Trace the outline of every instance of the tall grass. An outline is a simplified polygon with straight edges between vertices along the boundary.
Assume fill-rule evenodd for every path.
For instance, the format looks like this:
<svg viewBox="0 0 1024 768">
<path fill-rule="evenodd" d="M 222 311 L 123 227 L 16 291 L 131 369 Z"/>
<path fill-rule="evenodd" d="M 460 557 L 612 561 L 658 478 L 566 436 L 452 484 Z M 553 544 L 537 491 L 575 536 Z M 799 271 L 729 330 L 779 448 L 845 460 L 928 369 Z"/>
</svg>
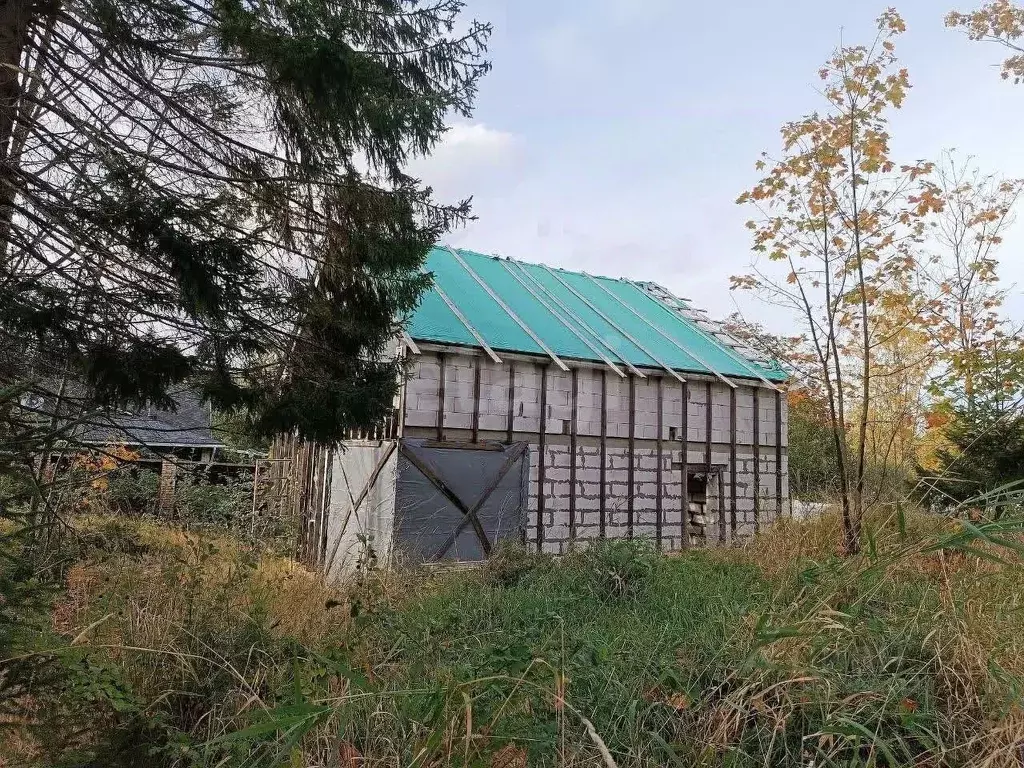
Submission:
<svg viewBox="0 0 1024 768">
<path fill-rule="evenodd" d="M 226 537 L 185 533 L 150 523 L 92 520 L 78 541 L 65 593 L 53 609 L 53 634 L 37 651 L 60 664 L 70 680 L 57 697 L 25 703 L 32 711 L 18 726 L 19 752 L 6 758 L 44 765 L 559 766 L 1019 766 L 1024 733 L 1019 697 L 1024 688 L 1024 622 L 1020 613 L 1021 537 L 1016 517 L 976 523 L 897 513 L 868 522 L 865 553 L 849 560 L 837 556 L 838 521 L 780 522 L 742 548 L 662 558 L 642 543 L 608 543 L 556 560 L 515 549 L 503 550 L 482 570 L 367 573 L 359 583 L 333 588 L 292 562 Z"/>
</svg>

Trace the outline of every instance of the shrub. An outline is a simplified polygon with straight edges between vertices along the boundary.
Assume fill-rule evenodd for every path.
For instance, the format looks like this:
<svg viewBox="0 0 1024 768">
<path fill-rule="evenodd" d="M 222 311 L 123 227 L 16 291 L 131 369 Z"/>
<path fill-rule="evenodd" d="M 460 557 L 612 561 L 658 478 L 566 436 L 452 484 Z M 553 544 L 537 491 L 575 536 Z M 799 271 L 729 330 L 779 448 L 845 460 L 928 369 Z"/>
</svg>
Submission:
<svg viewBox="0 0 1024 768">
<path fill-rule="evenodd" d="M 156 472 L 148 469 L 138 469 L 129 465 L 122 465 L 109 474 L 105 495 L 105 499 L 111 510 L 119 514 L 139 514 L 155 512 L 158 498 L 160 477 Z"/>
<path fill-rule="evenodd" d="M 527 575 L 533 573 L 544 564 L 550 565 L 551 557 L 540 554 L 518 542 L 501 542 L 484 565 L 483 572 L 485 579 L 494 586 L 510 587 L 519 585 Z"/>
<path fill-rule="evenodd" d="M 252 521 L 252 476 L 229 477 L 222 483 L 212 483 L 203 475 L 188 475 L 178 481 L 175 490 L 175 512 L 179 520 L 190 527 L 238 529 L 243 528 L 243 523 Z"/>
</svg>

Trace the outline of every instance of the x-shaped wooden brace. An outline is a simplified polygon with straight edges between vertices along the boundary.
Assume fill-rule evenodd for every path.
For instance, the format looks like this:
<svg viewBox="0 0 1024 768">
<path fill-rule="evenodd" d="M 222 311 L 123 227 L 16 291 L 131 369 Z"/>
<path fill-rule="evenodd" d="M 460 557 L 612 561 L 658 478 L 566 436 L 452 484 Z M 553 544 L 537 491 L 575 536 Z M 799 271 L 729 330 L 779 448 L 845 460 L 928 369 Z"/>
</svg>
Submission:
<svg viewBox="0 0 1024 768">
<path fill-rule="evenodd" d="M 478 518 L 478 512 L 494 491 L 508 472 L 524 454 L 527 448 L 525 443 L 516 444 L 509 449 L 501 466 L 472 507 L 468 507 L 444 482 L 432 468 L 403 443 L 400 452 L 464 515 L 463 519 L 446 540 L 433 557 L 435 561 L 444 555 L 467 525 L 471 525 L 482 546 L 485 556 L 489 556 L 492 550 L 492 546 Z"/>
</svg>

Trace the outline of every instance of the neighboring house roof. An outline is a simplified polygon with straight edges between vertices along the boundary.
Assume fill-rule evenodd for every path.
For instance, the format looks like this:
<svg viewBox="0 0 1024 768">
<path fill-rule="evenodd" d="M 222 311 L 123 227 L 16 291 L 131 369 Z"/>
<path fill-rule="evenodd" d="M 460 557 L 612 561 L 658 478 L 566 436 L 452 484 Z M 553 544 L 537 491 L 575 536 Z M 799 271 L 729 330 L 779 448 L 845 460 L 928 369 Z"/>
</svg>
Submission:
<svg viewBox="0 0 1024 768">
<path fill-rule="evenodd" d="M 84 415 L 75 417 L 78 423 L 75 433 L 75 440 L 85 444 L 109 445 L 113 444 L 159 448 L 218 448 L 224 445 L 212 433 L 212 413 L 195 392 L 184 388 L 169 393 L 177 406 L 173 411 L 152 407 L 128 410 L 98 409 L 90 405 L 79 386 L 68 384 L 63 388 L 65 405 L 60 409 L 65 419 L 72 413 Z M 47 397 L 33 407 L 41 414 L 51 413 L 53 397 Z"/>
<path fill-rule="evenodd" d="M 481 341 L 494 350 L 547 356 L 549 351 L 560 358 L 599 362 L 606 358 L 616 363 L 648 368 L 668 367 L 675 371 L 782 382 L 787 375 L 770 361 L 750 359 L 737 341 L 695 316 L 688 304 L 655 284 L 601 277 L 457 249 L 436 246 L 428 256 L 425 268 L 433 274 L 434 283 L 408 321 L 407 332 L 413 341 L 481 347 Z"/>
<path fill-rule="evenodd" d="M 170 393 L 177 406 L 173 412 L 152 407 L 127 411 L 114 412 L 108 411 L 89 418 L 89 422 L 79 438 L 84 443 L 140 445 L 152 447 L 223 447 L 223 443 L 214 437 L 212 430 L 212 415 L 208 406 L 204 405 L 196 394 L 186 389 Z"/>
</svg>

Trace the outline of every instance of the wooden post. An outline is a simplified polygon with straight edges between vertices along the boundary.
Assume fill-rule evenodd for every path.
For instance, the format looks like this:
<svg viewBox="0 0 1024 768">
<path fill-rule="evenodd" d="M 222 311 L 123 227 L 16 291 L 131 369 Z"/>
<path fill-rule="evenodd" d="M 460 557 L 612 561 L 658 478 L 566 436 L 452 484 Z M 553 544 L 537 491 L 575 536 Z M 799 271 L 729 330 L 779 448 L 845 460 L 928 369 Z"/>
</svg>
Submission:
<svg viewBox="0 0 1024 768">
<path fill-rule="evenodd" d="M 753 458 L 754 464 L 753 477 L 754 533 L 760 532 L 760 408 L 759 387 L 753 386 Z"/>
<path fill-rule="evenodd" d="M 725 504 L 724 481 L 724 472 L 720 469 L 717 474 L 718 488 L 718 498 L 719 538 L 719 543 L 724 545 L 726 541 L 726 515 Z M 707 484 L 710 489 L 710 475 Z"/>
<path fill-rule="evenodd" d="M 705 397 L 706 397 L 705 452 L 705 458 L 706 472 L 708 476 L 707 482 L 710 483 L 710 475 L 712 463 L 712 386 L 709 380 L 706 384 Z"/>
<path fill-rule="evenodd" d="M 481 391 L 481 372 L 482 358 L 477 356 L 475 360 L 474 377 L 473 410 L 471 429 L 471 441 L 476 444 L 479 440 L 480 403 Z"/>
<path fill-rule="evenodd" d="M 737 398 L 735 389 L 730 389 L 730 479 L 731 483 L 730 494 L 730 530 L 731 540 L 735 541 L 737 534 L 737 419 Z"/>
<path fill-rule="evenodd" d="M 600 431 L 600 484 L 599 507 L 599 535 L 601 539 L 606 538 L 607 528 L 606 482 L 607 447 L 607 371 L 602 368 L 601 377 L 601 408 Z"/>
<path fill-rule="evenodd" d="M 509 366 L 508 397 L 507 441 L 508 445 L 513 442 L 514 434 L 514 419 L 515 415 L 514 411 L 515 401 L 514 397 L 515 387 L 515 369 L 514 362 L 510 361 Z"/>
<path fill-rule="evenodd" d="M 161 463 L 161 470 L 159 483 L 158 504 L 158 509 L 160 514 L 168 517 L 172 515 L 174 510 L 175 492 L 177 466 L 175 462 L 164 459 Z"/>
<path fill-rule="evenodd" d="M 547 365 L 540 365 L 541 374 L 539 437 L 538 478 L 538 485 L 537 506 L 538 510 L 537 521 L 537 548 L 538 552 L 542 551 L 544 533 L 545 491 L 544 487 L 545 479 L 546 450 L 547 402 L 546 384 L 547 380 Z"/>
<path fill-rule="evenodd" d="M 663 377 L 658 377 L 657 382 L 657 437 L 656 441 L 657 459 L 656 482 L 656 545 L 658 550 L 662 550 L 663 542 L 663 519 L 662 496 L 663 470 L 663 437 L 662 433 L 664 428 L 663 417 Z"/>
<path fill-rule="evenodd" d="M 445 397 L 446 387 L 446 355 L 442 352 L 438 352 L 439 366 L 438 405 L 436 419 L 436 437 L 438 441 L 444 441 L 445 437 L 444 428 Z"/>
<path fill-rule="evenodd" d="M 690 520 L 689 505 L 688 480 L 688 384 L 684 381 L 681 385 L 682 408 L 681 419 L 682 443 L 681 441 L 681 546 L 685 549 L 691 546 L 689 527 Z"/>
<path fill-rule="evenodd" d="M 574 367 L 571 373 L 571 409 L 569 454 L 570 452 L 570 480 L 569 515 L 569 535 L 570 547 L 576 541 L 576 534 L 577 452 L 578 417 L 578 402 L 579 392 L 578 369 Z"/>
<path fill-rule="evenodd" d="M 781 416 L 782 400 L 782 393 L 776 390 L 775 397 L 776 450 L 776 495 L 777 517 L 781 519 L 783 512 L 783 494 L 782 487 L 783 483 L 782 464 L 782 420 Z"/>
<path fill-rule="evenodd" d="M 631 540 L 634 536 L 634 517 L 635 507 L 634 503 L 635 443 L 635 376 L 629 375 L 629 382 L 628 452 L 627 507 L 627 537 Z"/>
</svg>

